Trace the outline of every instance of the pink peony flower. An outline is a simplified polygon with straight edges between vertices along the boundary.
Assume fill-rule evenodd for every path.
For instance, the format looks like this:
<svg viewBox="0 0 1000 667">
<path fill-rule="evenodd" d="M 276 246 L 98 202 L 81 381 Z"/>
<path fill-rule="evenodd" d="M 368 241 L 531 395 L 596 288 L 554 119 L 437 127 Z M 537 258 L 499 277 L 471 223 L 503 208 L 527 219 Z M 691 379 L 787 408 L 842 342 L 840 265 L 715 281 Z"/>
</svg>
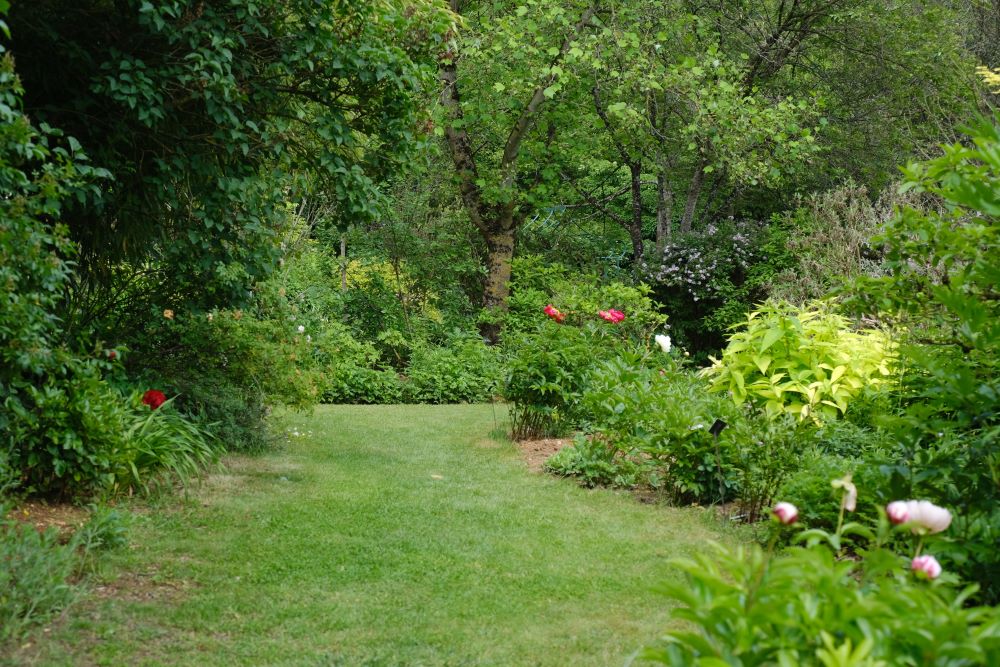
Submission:
<svg viewBox="0 0 1000 667">
<path fill-rule="evenodd" d="M 778 502 L 773 509 L 774 515 L 778 518 L 781 523 L 785 525 L 789 525 L 795 522 L 798 517 L 798 510 L 796 506 L 787 502 Z"/>
<path fill-rule="evenodd" d="M 622 321 L 626 317 L 622 311 L 614 309 L 610 309 L 605 311 L 599 311 L 598 315 L 603 319 L 609 322 L 616 324 Z"/>
<path fill-rule="evenodd" d="M 886 513 L 889 519 L 893 524 L 897 525 L 905 523 L 909 520 L 909 514 L 908 503 L 905 501 L 893 501 L 886 506 Z"/>
<path fill-rule="evenodd" d="M 148 405 L 153 410 L 155 410 L 161 406 L 167 400 L 165 394 L 158 390 L 151 389 L 145 392 L 142 398 L 142 403 Z"/>
<path fill-rule="evenodd" d="M 911 570 L 919 576 L 925 576 L 929 579 L 936 579 L 942 572 L 942 568 L 933 555 L 923 555 L 914 558 L 911 563 Z"/>
<path fill-rule="evenodd" d="M 914 533 L 939 533 L 948 528 L 952 519 L 951 513 L 946 509 L 924 500 L 911 500 L 906 502 L 908 518 L 908 523 L 912 524 Z"/>
<path fill-rule="evenodd" d="M 558 323 L 560 323 L 565 319 L 565 315 L 551 304 L 548 304 L 544 309 L 545 314 L 549 317 L 554 320 Z"/>
</svg>

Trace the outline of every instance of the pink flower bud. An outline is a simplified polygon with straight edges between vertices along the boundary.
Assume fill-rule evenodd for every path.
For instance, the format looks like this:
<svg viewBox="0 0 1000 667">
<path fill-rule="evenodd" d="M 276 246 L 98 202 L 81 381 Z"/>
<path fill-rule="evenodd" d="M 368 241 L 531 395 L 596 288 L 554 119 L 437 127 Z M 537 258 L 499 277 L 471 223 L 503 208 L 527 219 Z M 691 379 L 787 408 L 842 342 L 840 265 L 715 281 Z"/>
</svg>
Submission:
<svg viewBox="0 0 1000 667">
<path fill-rule="evenodd" d="M 798 510 L 796 506 L 787 502 L 780 502 L 775 505 L 773 511 L 774 515 L 778 518 L 781 523 L 785 525 L 789 525 L 795 522 L 798 517 Z"/>
<path fill-rule="evenodd" d="M 893 524 L 897 525 L 905 523 L 909 520 L 909 514 L 908 503 L 905 501 L 893 501 L 886 506 L 886 512 L 889 519 Z"/>
<path fill-rule="evenodd" d="M 933 555 L 923 555 L 913 559 L 911 563 L 911 570 L 919 576 L 925 576 L 930 579 L 936 579 L 942 572 L 942 568 Z"/>
</svg>

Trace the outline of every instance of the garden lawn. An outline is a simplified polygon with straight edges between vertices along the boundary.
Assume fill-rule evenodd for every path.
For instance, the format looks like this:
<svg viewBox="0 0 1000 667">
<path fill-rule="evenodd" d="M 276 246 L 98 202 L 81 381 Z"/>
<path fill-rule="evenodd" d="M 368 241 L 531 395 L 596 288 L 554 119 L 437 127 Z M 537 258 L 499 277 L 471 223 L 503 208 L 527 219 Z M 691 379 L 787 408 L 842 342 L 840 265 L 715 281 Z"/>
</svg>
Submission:
<svg viewBox="0 0 1000 667">
<path fill-rule="evenodd" d="M 50 628 L 37 631 L 9 659 L 16 664 L 187 665 L 504 665 L 618 665 L 644 644 L 656 639 L 665 626 L 669 605 L 650 588 L 665 579 L 678 576 L 667 560 L 703 549 L 709 540 L 728 540 L 703 509 L 643 505 L 625 493 L 583 490 L 571 482 L 529 472 L 511 443 L 492 438 L 505 413 L 490 406 L 328 406 L 308 416 L 286 418 L 290 438 L 282 450 L 262 457 L 229 459 L 226 469 L 170 506 L 136 511 L 129 549 L 107 556 L 105 580 Z"/>
</svg>

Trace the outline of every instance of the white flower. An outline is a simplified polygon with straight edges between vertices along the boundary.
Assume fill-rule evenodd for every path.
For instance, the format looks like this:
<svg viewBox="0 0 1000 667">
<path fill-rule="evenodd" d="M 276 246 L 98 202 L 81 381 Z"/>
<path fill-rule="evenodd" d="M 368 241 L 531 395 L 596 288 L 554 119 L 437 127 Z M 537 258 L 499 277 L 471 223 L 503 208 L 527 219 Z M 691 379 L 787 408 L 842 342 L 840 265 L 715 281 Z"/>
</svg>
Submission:
<svg viewBox="0 0 1000 667">
<path fill-rule="evenodd" d="M 306 340 L 307 342 L 311 342 L 311 335 L 307 335 L 306 338 Z"/>
<path fill-rule="evenodd" d="M 842 488 L 845 493 L 843 500 L 844 508 L 848 511 L 856 511 L 857 491 L 856 487 L 852 482 L 852 474 L 847 474 L 843 478 L 830 482 L 834 488 Z"/>
<path fill-rule="evenodd" d="M 911 500 L 906 502 L 907 508 L 908 523 L 913 524 L 913 533 L 923 532 L 932 534 L 941 532 L 948 528 L 952 519 L 951 513 L 946 509 L 924 500 L 919 501 Z"/>
<path fill-rule="evenodd" d="M 654 339 L 657 345 L 662 349 L 664 353 L 669 353 L 671 346 L 671 340 L 669 335 L 660 334 L 655 336 Z"/>
<path fill-rule="evenodd" d="M 301 334 L 305 332 L 305 329 L 304 325 L 299 325 L 297 328 L 298 333 Z"/>
<path fill-rule="evenodd" d="M 887 516 L 893 524 L 899 524 L 906 523 L 909 519 L 909 512 L 908 503 L 905 501 L 892 501 L 886 507 L 886 512 Z"/>
</svg>

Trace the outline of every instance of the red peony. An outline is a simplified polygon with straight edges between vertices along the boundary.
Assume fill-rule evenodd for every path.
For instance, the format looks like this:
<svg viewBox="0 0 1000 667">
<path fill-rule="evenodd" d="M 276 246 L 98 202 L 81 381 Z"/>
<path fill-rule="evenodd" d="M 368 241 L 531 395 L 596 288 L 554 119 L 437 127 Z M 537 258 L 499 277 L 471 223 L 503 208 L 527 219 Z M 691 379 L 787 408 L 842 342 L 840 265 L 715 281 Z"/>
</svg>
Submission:
<svg viewBox="0 0 1000 667">
<path fill-rule="evenodd" d="M 142 403 L 149 406 L 153 410 L 159 408 L 167 399 L 164 393 L 158 390 L 151 389 L 144 393 L 142 399 Z"/>
<path fill-rule="evenodd" d="M 565 315 L 551 304 L 548 304 L 544 309 L 545 314 L 554 320 L 558 323 L 560 323 L 565 319 Z"/>
<path fill-rule="evenodd" d="M 605 311 L 599 311 L 598 315 L 603 319 L 609 322 L 616 324 L 625 319 L 625 315 L 622 311 L 614 309 L 610 309 Z"/>
</svg>

